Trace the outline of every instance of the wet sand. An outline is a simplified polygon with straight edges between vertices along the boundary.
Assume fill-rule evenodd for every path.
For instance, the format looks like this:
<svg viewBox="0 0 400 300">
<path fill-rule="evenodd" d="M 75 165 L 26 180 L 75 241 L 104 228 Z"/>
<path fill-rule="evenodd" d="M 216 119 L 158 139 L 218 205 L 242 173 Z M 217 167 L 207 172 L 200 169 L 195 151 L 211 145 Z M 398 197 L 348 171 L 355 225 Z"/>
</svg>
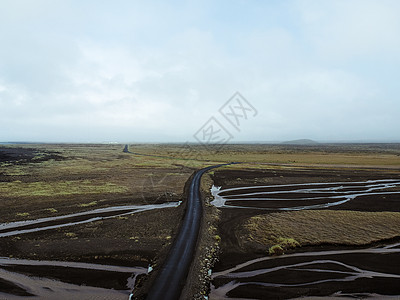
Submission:
<svg viewBox="0 0 400 300">
<path fill-rule="evenodd" d="M 5 258 L 0 258 L 0 281 L 2 288 L 0 296 L 6 299 L 26 299 L 27 296 L 35 296 L 42 299 L 126 299 L 134 285 L 138 275 L 147 273 L 147 269 L 142 267 L 128 267 L 83 263 L 60 261 L 43 261 Z"/>
</svg>

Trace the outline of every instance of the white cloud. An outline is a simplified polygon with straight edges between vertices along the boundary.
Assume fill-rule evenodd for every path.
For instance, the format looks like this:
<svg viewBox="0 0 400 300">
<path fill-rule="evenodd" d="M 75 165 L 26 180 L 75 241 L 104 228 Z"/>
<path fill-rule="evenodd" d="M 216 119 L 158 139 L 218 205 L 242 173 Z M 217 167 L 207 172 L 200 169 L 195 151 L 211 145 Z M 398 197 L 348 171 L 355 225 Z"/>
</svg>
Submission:
<svg viewBox="0 0 400 300">
<path fill-rule="evenodd" d="M 339 0 L 335 1 L 299 0 L 298 5 L 302 19 L 306 37 L 312 42 L 321 57 L 346 59 L 363 58 L 370 58 L 375 56 L 379 59 L 385 59 L 388 54 L 393 58 L 399 59 L 398 50 L 400 46 L 400 20 L 398 17 L 400 13 L 400 2 L 393 0 Z"/>
<path fill-rule="evenodd" d="M 397 116 L 400 109 L 397 101 L 398 55 L 400 49 L 398 11 L 400 5 L 390 1 L 289 1 L 281 5 L 268 2 L 242 5 L 227 2 L 222 4 L 206 2 L 206 9 L 190 5 L 163 4 L 150 1 L 143 4 L 120 1 L 116 4 L 74 1 L 40 2 L 34 10 L 20 12 L 13 2 L 3 2 L 0 6 L 0 29 L 0 38 L 5 41 L 0 49 L 0 125 L 9 130 L 0 132 L 0 140 L 15 139 L 98 141 L 109 139 L 156 141 L 186 141 L 213 115 L 218 116 L 218 109 L 236 91 L 240 91 L 259 111 L 259 116 L 245 123 L 240 133 L 235 132 L 235 140 L 276 140 L 303 137 L 316 138 L 354 139 L 388 137 L 396 137 L 397 133 L 379 120 L 389 120 L 391 128 L 400 126 Z M 378 63 L 382 70 L 378 75 L 371 66 Z M 232 15 L 226 15 L 228 6 Z M 5 18 L 5 10 L 11 11 Z"/>
</svg>

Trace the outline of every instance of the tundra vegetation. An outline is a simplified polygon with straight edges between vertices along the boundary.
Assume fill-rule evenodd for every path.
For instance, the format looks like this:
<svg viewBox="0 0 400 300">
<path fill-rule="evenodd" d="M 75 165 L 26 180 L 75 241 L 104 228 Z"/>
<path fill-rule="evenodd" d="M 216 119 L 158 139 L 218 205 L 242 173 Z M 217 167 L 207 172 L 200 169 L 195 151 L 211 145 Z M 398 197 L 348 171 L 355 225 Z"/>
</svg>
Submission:
<svg viewBox="0 0 400 300">
<path fill-rule="evenodd" d="M 400 211 L 315 210 L 274 213 L 259 210 L 219 209 L 210 204 L 212 197 L 209 191 L 212 184 L 226 188 L 240 186 L 366 180 L 370 178 L 400 178 L 400 145 L 391 144 L 305 145 L 226 145 L 222 147 L 188 145 L 129 145 L 129 153 L 123 152 L 124 145 L 86 145 L 48 144 L 43 145 L 14 145 L 0 146 L 0 214 L 2 223 L 58 216 L 118 206 L 155 204 L 183 201 L 181 206 L 146 211 L 105 219 L 97 219 L 88 223 L 25 234 L 0 238 L 0 255 L 20 258 L 80 261 L 146 267 L 151 264 L 155 271 L 162 262 L 178 230 L 185 208 L 184 188 L 186 183 L 195 170 L 214 164 L 237 162 L 242 163 L 224 166 L 209 172 L 203 178 L 201 184 L 205 209 L 199 248 L 193 267 L 196 275 L 188 280 L 188 286 L 184 292 L 203 299 L 208 292 L 209 268 L 222 269 L 226 266 L 232 266 L 244 260 L 267 255 L 277 255 L 320 245 L 345 246 L 360 246 L 400 237 Z M 140 276 L 137 281 L 137 290 L 144 294 L 149 287 L 146 276 Z"/>
</svg>

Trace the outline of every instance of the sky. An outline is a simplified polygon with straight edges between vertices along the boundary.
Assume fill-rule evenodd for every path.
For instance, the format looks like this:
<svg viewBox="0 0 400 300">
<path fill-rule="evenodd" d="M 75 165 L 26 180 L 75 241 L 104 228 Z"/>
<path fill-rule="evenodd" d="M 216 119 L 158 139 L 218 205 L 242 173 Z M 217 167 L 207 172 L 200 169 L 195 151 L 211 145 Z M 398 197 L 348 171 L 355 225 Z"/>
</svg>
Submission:
<svg viewBox="0 0 400 300">
<path fill-rule="evenodd" d="M 228 136 L 230 142 L 311 139 L 319 141 L 400 141 L 400 17 L 400 0 L 279 0 L 161 1 L 25 0 L 0 0 L 0 141 L 67 142 L 202 142 L 219 141 L 218 134 Z M 233 109 L 230 116 L 223 112 L 223 107 Z M 247 107 L 239 112 L 237 103 Z M 240 100 L 230 97 L 240 92 Z"/>
</svg>

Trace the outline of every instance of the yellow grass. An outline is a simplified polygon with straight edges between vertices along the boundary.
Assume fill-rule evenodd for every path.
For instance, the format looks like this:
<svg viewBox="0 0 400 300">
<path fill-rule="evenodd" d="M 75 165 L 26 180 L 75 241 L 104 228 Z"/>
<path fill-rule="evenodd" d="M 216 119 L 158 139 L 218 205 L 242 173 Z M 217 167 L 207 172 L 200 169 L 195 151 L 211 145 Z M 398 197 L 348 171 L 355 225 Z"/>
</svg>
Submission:
<svg viewBox="0 0 400 300">
<path fill-rule="evenodd" d="M 71 181 L 49 182 L 43 182 L 43 181 L 28 183 L 23 183 L 19 181 L 13 182 L 0 182 L 0 197 L 15 197 L 38 196 L 61 196 L 79 194 L 94 194 L 117 193 L 123 193 L 128 191 L 127 187 L 117 185 L 112 183 L 96 184 L 86 180 L 84 181 Z"/>
<path fill-rule="evenodd" d="M 157 155 L 162 157 L 142 156 L 122 152 L 124 145 L 87 145 L 83 144 L 61 145 L 21 145 L 8 147 L 22 147 L 39 149 L 38 159 L 41 151 L 47 151 L 56 152 L 63 160 L 39 161 L 22 164 L 8 163 L 1 163 L 1 173 L 8 178 L 0 183 L 0 208 L 14 207 L 21 206 L 21 211 L 25 211 L 28 200 L 32 205 L 44 202 L 40 209 L 45 209 L 51 197 L 58 203 L 63 200 L 80 199 L 78 195 L 91 196 L 86 202 L 101 201 L 103 195 L 119 197 L 121 193 L 127 193 L 138 200 L 149 197 L 157 197 L 165 192 L 182 193 L 184 185 L 190 175 L 196 169 L 215 164 L 236 161 L 246 162 L 209 171 L 210 175 L 224 168 L 235 169 L 259 169 L 292 168 L 301 165 L 310 165 L 321 166 L 326 164 L 334 166 L 345 165 L 354 166 L 358 165 L 367 166 L 377 165 L 391 167 L 400 168 L 400 157 L 397 148 L 381 151 L 364 151 L 362 147 L 355 149 L 324 152 L 318 148 L 311 150 L 290 150 L 287 146 L 259 145 L 227 145 L 220 149 L 214 148 L 206 148 L 200 145 L 191 145 L 191 151 L 186 151 L 184 145 L 130 145 L 130 151 L 151 155 Z M 204 177 L 203 186 L 210 184 L 208 176 Z M 56 204 L 53 209 L 60 209 Z"/>
<path fill-rule="evenodd" d="M 339 165 L 400 166 L 400 160 L 399 151 L 394 149 L 382 150 L 377 148 L 372 150 L 365 146 L 354 146 L 345 145 L 334 148 L 326 148 L 319 146 L 309 149 L 291 149 L 287 146 L 271 145 L 226 145 L 221 148 L 205 147 L 197 145 L 191 145 L 192 152 L 192 156 L 198 160 L 202 161 L 219 162 L 230 162 L 234 161 L 248 163 L 265 163 L 288 164 L 292 165 L 309 164 L 323 165 L 326 164 Z M 184 150 L 184 146 L 180 145 L 138 145 L 132 146 L 137 152 L 167 156 L 172 156 L 178 158 L 187 156 L 190 157 Z M 244 167 L 239 165 L 234 165 L 227 168 L 239 168 Z"/>
<path fill-rule="evenodd" d="M 245 225 L 247 232 L 247 239 L 266 246 L 270 246 L 275 244 L 280 243 L 280 239 L 288 239 L 293 238 L 303 246 L 307 245 L 330 244 L 363 245 L 384 239 L 388 239 L 400 236 L 400 213 L 396 212 L 361 212 L 347 211 L 312 210 L 308 211 L 302 211 L 279 213 L 274 213 L 250 218 Z"/>
<path fill-rule="evenodd" d="M 79 207 L 89 207 L 97 205 L 97 201 L 91 201 L 93 202 L 79 204 Z"/>
<path fill-rule="evenodd" d="M 242 153 L 230 155 L 214 155 L 214 160 L 236 161 L 250 163 L 269 163 L 298 165 L 303 164 L 310 164 L 323 165 L 327 164 L 338 165 L 357 165 L 396 166 L 400 166 L 400 156 L 393 154 L 371 154 L 363 153 L 359 154 L 343 153 L 323 153 L 319 152 L 307 153 L 267 153 Z M 235 168 L 240 167 L 240 165 L 234 165 Z"/>
</svg>

